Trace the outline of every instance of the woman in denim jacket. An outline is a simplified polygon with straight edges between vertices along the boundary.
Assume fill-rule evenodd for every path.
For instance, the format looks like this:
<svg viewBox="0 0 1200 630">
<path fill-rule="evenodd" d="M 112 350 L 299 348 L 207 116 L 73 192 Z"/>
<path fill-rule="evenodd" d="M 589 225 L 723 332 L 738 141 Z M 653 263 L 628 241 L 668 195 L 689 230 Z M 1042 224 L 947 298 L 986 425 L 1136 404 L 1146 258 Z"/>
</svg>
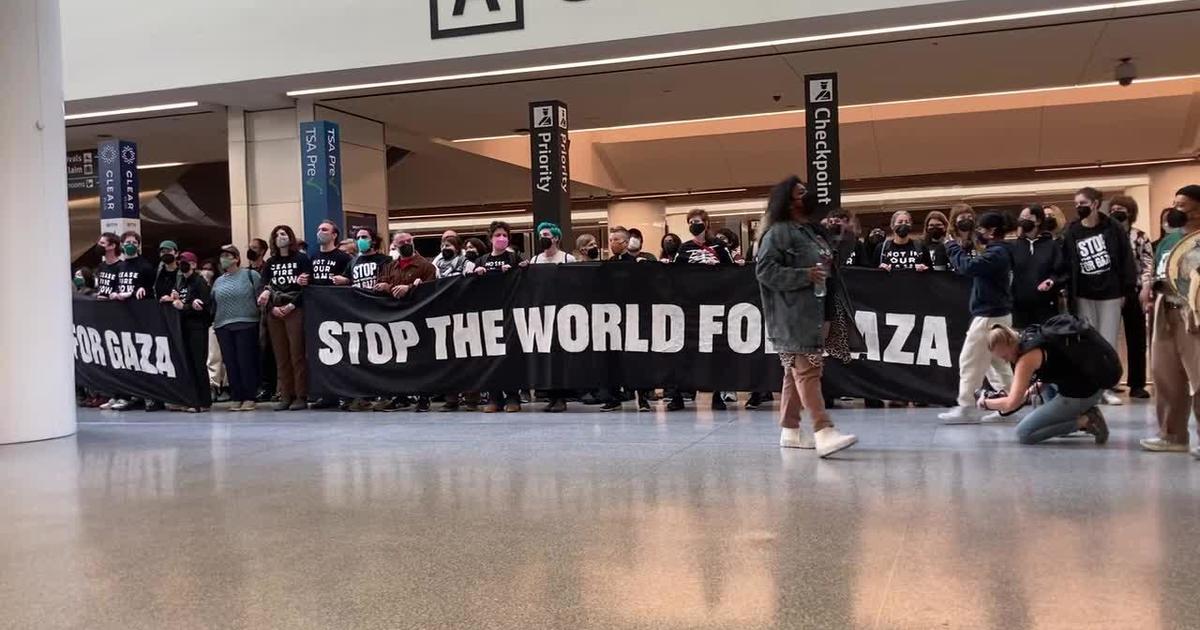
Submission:
<svg viewBox="0 0 1200 630">
<path fill-rule="evenodd" d="M 825 408 L 821 387 L 825 354 L 849 360 L 849 336 L 858 332 L 849 321 L 851 311 L 839 282 L 829 240 L 816 215 L 817 198 L 798 177 L 793 176 L 777 185 L 772 193 L 761 230 L 756 273 L 760 286 L 762 304 L 769 337 L 779 353 L 784 370 L 781 412 L 781 447 L 815 449 L 820 457 L 827 457 L 858 442 L 855 436 L 840 433 L 833 425 Z M 803 409 L 809 410 L 814 432 L 811 436 L 799 427 Z"/>
</svg>

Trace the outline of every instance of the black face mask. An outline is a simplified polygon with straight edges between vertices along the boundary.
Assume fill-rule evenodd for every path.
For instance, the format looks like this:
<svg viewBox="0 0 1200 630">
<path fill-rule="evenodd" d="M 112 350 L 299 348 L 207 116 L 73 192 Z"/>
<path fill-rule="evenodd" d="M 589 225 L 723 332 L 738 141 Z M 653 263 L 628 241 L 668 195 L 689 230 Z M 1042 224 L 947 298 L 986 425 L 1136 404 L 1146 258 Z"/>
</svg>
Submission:
<svg viewBox="0 0 1200 630">
<path fill-rule="evenodd" d="M 1185 227 L 1188 221 L 1188 216 L 1186 212 L 1178 209 L 1171 209 L 1166 216 L 1166 223 L 1169 228 L 1181 228 Z"/>
<path fill-rule="evenodd" d="M 98 255 L 102 257 L 106 255 L 106 247 L 100 244 L 94 245 L 94 250 Z"/>
<path fill-rule="evenodd" d="M 541 250 L 547 250 L 552 246 L 553 242 L 552 238 L 546 237 L 540 237 L 539 241 L 539 245 Z"/>
<path fill-rule="evenodd" d="M 1036 228 L 1036 224 L 1033 220 L 1029 219 L 1021 219 L 1018 223 L 1020 230 L 1024 233 L 1033 233 Z"/>
<path fill-rule="evenodd" d="M 1050 232 L 1054 232 L 1058 227 L 1057 219 L 1052 216 L 1048 216 L 1043 223 L 1043 230 Z"/>
<path fill-rule="evenodd" d="M 586 249 L 584 253 L 585 253 L 588 258 L 594 260 L 599 258 L 600 252 L 598 248 L 593 247 L 593 248 Z"/>
<path fill-rule="evenodd" d="M 982 245 L 987 245 L 991 240 L 990 236 L 989 236 L 984 233 L 976 233 L 975 236 L 978 243 Z"/>
<path fill-rule="evenodd" d="M 441 254 L 444 261 L 448 261 L 455 258 L 455 250 L 450 248 L 445 248 L 441 250 Z"/>
<path fill-rule="evenodd" d="M 894 231 L 897 236 L 904 238 L 908 236 L 911 232 L 911 226 L 906 224 L 901 224 L 896 227 Z"/>
<path fill-rule="evenodd" d="M 186 274 L 190 273 L 192 268 L 190 263 L 186 261 L 179 262 L 179 268 L 182 273 Z"/>
<path fill-rule="evenodd" d="M 414 252 L 414 246 L 410 243 L 406 243 L 398 246 L 398 251 L 402 257 L 407 258 L 413 256 Z"/>
<path fill-rule="evenodd" d="M 1129 213 L 1122 211 L 1119 211 L 1111 213 L 1110 218 L 1119 223 L 1124 224 L 1128 223 L 1129 217 Z"/>
<path fill-rule="evenodd" d="M 673 241 L 668 241 L 662 244 L 662 250 L 664 257 L 671 257 L 678 253 L 680 246 L 680 244 Z"/>
<path fill-rule="evenodd" d="M 961 219 L 956 222 L 956 226 L 959 231 L 963 233 L 971 232 L 975 227 L 975 223 L 974 219 L 970 218 L 964 218 L 966 219 Z"/>
<path fill-rule="evenodd" d="M 945 235 L 945 230 L 942 228 L 929 228 L 926 233 L 930 240 L 941 240 Z"/>
<path fill-rule="evenodd" d="M 1093 212 L 1093 208 L 1089 205 L 1081 205 L 1076 207 L 1077 214 L 1080 219 L 1085 219 L 1089 217 Z"/>
<path fill-rule="evenodd" d="M 705 225 L 701 223 L 689 223 L 689 232 L 693 235 L 699 235 L 705 232 Z"/>
<path fill-rule="evenodd" d="M 844 226 L 840 223 L 832 223 L 828 228 L 830 235 L 834 237 L 840 237 L 844 232 Z"/>
<path fill-rule="evenodd" d="M 867 238 L 867 242 L 874 246 L 879 244 L 886 238 L 886 234 L 881 231 L 872 231 Z"/>
<path fill-rule="evenodd" d="M 469 261 L 474 262 L 478 257 L 478 252 L 471 250 L 464 253 L 465 258 Z"/>
<path fill-rule="evenodd" d="M 246 255 L 247 260 L 253 262 L 259 260 L 259 254 L 256 250 L 252 249 L 248 249 Z"/>
<path fill-rule="evenodd" d="M 175 261 L 175 254 L 162 254 L 160 257 L 161 262 L 165 265 L 172 265 Z"/>
</svg>

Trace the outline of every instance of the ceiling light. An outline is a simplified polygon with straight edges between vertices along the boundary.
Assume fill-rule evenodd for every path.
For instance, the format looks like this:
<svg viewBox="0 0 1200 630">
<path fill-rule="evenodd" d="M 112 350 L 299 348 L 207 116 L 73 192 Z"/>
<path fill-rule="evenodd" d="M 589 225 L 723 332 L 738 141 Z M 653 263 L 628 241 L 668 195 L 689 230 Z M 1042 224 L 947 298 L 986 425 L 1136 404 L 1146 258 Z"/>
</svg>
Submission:
<svg viewBox="0 0 1200 630">
<path fill-rule="evenodd" d="M 168 110 L 191 108 L 199 106 L 199 102 L 195 101 L 184 102 L 141 107 L 104 111 L 65 115 L 64 120 L 75 120 L 96 118 L 136 114 Z"/>
<path fill-rule="evenodd" d="M 1035 169 L 1035 172 L 1051 172 L 1116 168 L 1165 164 L 1192 162 L 1198 159 L 1194 157 L 1181 158 L 1141 161 L 1134 162 L 1102 163 L 1079 166 L 1039 168 Z"/>
<path fill-rule="evenodd" d="M 287 92 L 287 96 L 293 97 L 392 87 L 576 69 L 679 58 L 844 39 L 967 26 L 1109 11 L 1130 8 L 1177 3 L 1186 0 L 1126 0 L 1128 1 L 1002 14 L 988 16 L 912 24 L 763 41 L 635 55 L 484 71 L 351 85 L 295 90 Z"/>
<path fill-rule="evenodd" d="M 163 162 L 165 163 L 143 164 L 139 164 L 137 168 L 140 170 L 167 168 L 182 166 L 188 164 L 184 162 Z"/>
</svg>

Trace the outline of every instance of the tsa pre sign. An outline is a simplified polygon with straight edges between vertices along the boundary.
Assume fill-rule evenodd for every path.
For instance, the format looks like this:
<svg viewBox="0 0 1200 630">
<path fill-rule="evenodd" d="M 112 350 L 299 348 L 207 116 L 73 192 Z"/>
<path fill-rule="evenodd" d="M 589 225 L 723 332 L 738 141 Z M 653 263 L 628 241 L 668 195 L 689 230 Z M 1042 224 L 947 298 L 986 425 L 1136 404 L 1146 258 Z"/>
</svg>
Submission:
<svg viewBox="0 0 1200 630">
<path fill-rule="evenodd" d="M 333 220 L 344 229 L 344 222 L 342 194 L 342 176 L 340 146 L 340 127 L 330 120 L 300 123 L 303 234 L 310 235 L 315 233 L 318 225 L 325 220 Z M 314 241 L 312 248 L 318 247 Z"/>
</svg>

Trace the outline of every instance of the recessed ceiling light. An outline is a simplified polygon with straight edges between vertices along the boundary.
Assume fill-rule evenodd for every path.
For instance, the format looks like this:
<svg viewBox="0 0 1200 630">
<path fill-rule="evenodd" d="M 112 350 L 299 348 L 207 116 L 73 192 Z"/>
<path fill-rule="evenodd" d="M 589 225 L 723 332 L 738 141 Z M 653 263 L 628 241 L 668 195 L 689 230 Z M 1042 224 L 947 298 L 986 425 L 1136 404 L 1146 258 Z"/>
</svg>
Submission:
<svg viewBox="0 0 1200 630">
<path fill-rule="evenodd" d="M 606 66 L 757 49 L 853 38 L 928 30 L 935 30 L 1002 22 L 1026 21 L 1041 18 L 1111 11 L 1130 8 L 1178 3 L 1186 0 L 1128 0 L 1126 1 L 1012 13 L 953 20 L 920 23 L 754 42 L 598 59 L 435 76 L 380 82 L 287 91 L 286 95 L 292 97 L 434 83 Z"/>
<path fill-rule="evenodd" d="M 181 109 L 199 106 L 199 102 L 193 101 L 189 102 L 184 102 L 114 110 L 65 115 L 64 120 L 76 120 L 144 113 L 167 110 Z"/>
</svg>

